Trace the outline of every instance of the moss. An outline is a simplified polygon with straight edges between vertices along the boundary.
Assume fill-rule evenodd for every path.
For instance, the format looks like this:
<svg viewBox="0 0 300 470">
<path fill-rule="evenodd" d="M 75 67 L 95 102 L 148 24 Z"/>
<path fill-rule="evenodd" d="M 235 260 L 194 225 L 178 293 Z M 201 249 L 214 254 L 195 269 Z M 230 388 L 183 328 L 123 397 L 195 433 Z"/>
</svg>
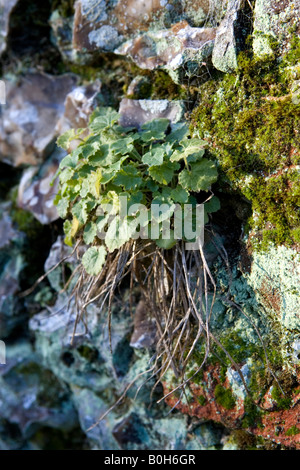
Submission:
<svg viewBox="0 0 300 470">
<path fill-rule="evenodd" d="M 134 64 L 127 63 L 127 80 L 123 89 L 124 93 L 126 94 L 129 85 L 132 79 L 137 76 L 145 77 L 149 82 L 145 81 L 144 85 L 140 89 L 138 95 L 128 96 L 129 98 L 138 99 L 166 99 L 173 100 L 186 99 L 188 91 L 184 85 L 179 85 L 174 82 L 168 73 L 162 70 L 158 70 L 150 71 L 141 69 Z"/>
<path fill-rule="evenodd" d="M 244 405 L 244 410 L 245 410 L 243 419 L 242 420 L 242 427 L 246 429 L 251 428 L 257 428 L 255 427 L 261 428 L 262 426 L 262 413 L 257 406 L 253 403 L 252 399 L 248 396 L 245 398 Z"/>
<path fill-rule="evenodd" d="M 210 155 L 219 160 L 222 173 L 222 181 L 241 193 L 253 204 L 253 216 L 249 226 L 259 233 L 258 244 L 266 246 L 270 241 L 280 244 L 292 244 L 299 240 L 300 216 L 299 212 L 300 194 L 299 178 L 300 150 L 299 128 L 300 124 L 300 106 L 292 100 L 291 88 L 294 81 L 300 78 L 300 72 L 295 65 L 300 55 L 300 41 L 295 39 L 290 50 L 282 60 L 277 59 L 275 52 L 272 56 L 262 59 L 253 58 L 251 51 L 240 53 L 237 73 L 214 77 L 199 87 L 199 105 L 192 114 L 192 127 L 199 133 L 200 137 L 210 142 Z"/>
<path fill-rule="evenodd" d="M 87 345 L 81 345 L 77 350 L 81 357 L 82 357 L 88 361 L 90 363 L 97 361 L 99 357 L 99 353 L 97 349 L 93 347 L 91 347 Z"/>
<path fill-rule="evenodd" d="M 258 442 L 257 441 L 257 437 L 252 435 L 249 433 L 243 430 L 234 430 L 232 436 L 233 440 L 237 445 L 239 450 L 255 450 Z"/>
<path fill-rule="evenodd" d="M 230 410 L 234 408 L 236 403 L 235 399 L 230 389 L 227 389 L 222 386 L 219 383 L 215 388 L 214 392 L 215 396 L 216 402 L 224 408 L 228 410 Z"/>
<path fill-rule="evenodd" d="M 182 99 L 186 96 L 186 91 L 184 87 L 180 85 L 175 84 L 169 75 L 163 71 L 159 70 L 155 72 L 153 78 L 151 96 L 152 99 L 165 99 L 167 98 L 171 100 Z"/>
<path fill-rule="evenodd" d="M 286 435 L 287 436 L 294 436 L 300 433 L 300 429 L 299 428 L 298 429 L 295 425 L 291 427 L 287 430 Z"/>
<path fill-rule="evenodd" d="M 237 363 L 241 363 L 245 361 L 251 357 L 251 356 L 255 355 L 256 360 L 259 358 L 263 359 L 263 347 L 259 344 L 254 344 L 250 342 L 243 339 L 238 332 L 233 330 L 232 331 L 228 330 L 230 331 L 220 336 L 220 342 Z M 221 378 L 225 379 L 225 376 L 228 366 L 231 366 L 231 363 L 224 351 L 217 347 L 211 351 L 215 356 L 215 361 L 219 362 L 220 360 L 222 361 L 221 372 Z"/>
<path fill-rule="evenodd" d="M 199 403 L 201 406 L 205 406 L 206 402 L 207 402 L 205 397 L 202 395 L 201 395 L 197 397 L 197 399 Z"/>
<path fill-rule="evenodd" d="M 22 209 L 18 207 L 17 203 L 18 191 L 18 186 L 11 189 L 8 195 L 8 200 L 12 200 L 12 205 L 10 213 L 11 218 L 13 222 L 17 225 L 18 229 L 26 234 L 29 239 L 33 239 L 38 235 L 41 230 L 42 226 L 34 217 L 30 212 Z"/>
<path fill-rule="evenodd" d="M 272 389 L 271 394 L 272 399 L 276 401 L 277 407 L 282 410 L 286 410 L 290 408 L 292 403 L 292 399 L 288 396 L 285 396 L 283 395 L 278 387 L 274 386 Z"/>
</svg>

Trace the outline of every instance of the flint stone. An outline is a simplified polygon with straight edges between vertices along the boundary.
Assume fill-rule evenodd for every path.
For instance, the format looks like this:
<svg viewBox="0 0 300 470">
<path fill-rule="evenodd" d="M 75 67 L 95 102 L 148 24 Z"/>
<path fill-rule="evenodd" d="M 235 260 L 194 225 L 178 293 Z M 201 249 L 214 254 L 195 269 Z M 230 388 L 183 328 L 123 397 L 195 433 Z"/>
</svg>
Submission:
<svg viewBox="0 0 300 470">
<path fill-rule="evenodd" d="M 45 225 L 52 223 L 59 218 L 56 207 L 54 204 L 54 200 L 58 190 L 58 181 L 57 177 L 54 182 L 53 179 L 58 169 L 60 161 L 66 154 L 66 152 L 58 149 L 42 167 L 37 175 L 37 167 L 32 167 L 26 170 L 25 171 L 21 179 L 18 190 L 18 207 L 28 211 L 42 224 Z"/>
<path fill-rule="evenodd" d="M 134 319 L 134 330 L 130 342 L 130 346 L 137 349 L 148 348 L 154 345 L 156 341 L 157 331 L 155 319 L 151 318 L 150 314 L 145 301 L 140 301 L 136 308 Z"/>
<path fill-rule="evenodd" d="M 44 268 L 45 272 L 49 271 L 60 262 L 67 257 L 66 264 L 74 269 L 78 264 L 77 258 L 75 254 L 72 255 L 72 248 L 68 246 L 64 243 L 64 236 L 59 236 L 56 241 L 52 246 L 47 259 L 45 263 Z M 61 266 L 56 269 L 50 273 L 47 276 L 52 288 L 59 293 L 64 287 L 63 267 Z"/>
<path fill-rule="evenodd" d="M 132 0 L 117 0 L 113 2 L 108 2 L 104 0 L 77 0 L 75 7 L 73 42 L 74 49 L 91 52 L 111 52 L 123 42 L 134 38 L 138 34 L 165 28 L 170 28 L 172 24 L 187 20 L 191 26 L 198 27 L 206 24 L 214 26 L 221 20 L 226 2 L 218 0 L 154 0 L 150 1 Z"/>
<path fill-rule="evenodd" d="M 7 205 L 1 205 L 0 210 L 0 249 L 7 247 L 10 243 L 12 241 L 20 236 L 20 233 L 14 228 L 13 223 L 9 214 L 10 204 L 5 204 Z"/>
<path fill-rule="evenodd" d="M 253 49 L 256 56 L 262 57 L 273 53 L 273 49 L 269 38 L 273 38 L 278 42 L 281 54 L 284 54 L 289 48 L 292 37 L 295 33 L 300 38 L 300 28 L 299 24 L 300 10 L 300 0 L 289 1 L 277 0 L 256 0 L 254 12 L 254 22 L 253 45 Z M 294 30 L 293 35 L 289 31 Z"/>
<path fill-rule="evenodd" d="M 6 351 L 7 359 L 6 367 L 0 368 L 0 413 L 1 417 L 18 426 L 23 436 L 27 438 L 35 432 L 40 425 L 47 426 L 67 431 L 73 429 L 77 424 L 77 416 L 73 405 L 69 399 L 69 393 L 67 387 L 58 382 L 51 371 L 44 368 L 40 365 L 38 356 L 33 352 L 30 344 L 19 340 L 17 344 L 7 345 Z"/>
<path fill-rule="evenodd" d="M 52 76 L 40 73 L 35 73 L 24 76 L 17 85 L 12 82 L 7 82 L 7 104 L 2 113 L 2 118 L 0 124 L 0 159 L 14 166 L 27 165 L 36 165 L 41 163 L 53 151 L 55 138 L 57 137 L 56 125 L 58 121 L 62 116 L 64 112 L 64 102 L 67 95 L 74 88 L 78 79 L 72 75 Z"/>
<path fill-rule="evenodd" d="M 16 230 L 13 225 L 8 212 L 9 207 L 4 207 L 0 207 L 0 235 L 1 239 L 0 258 L 0 339 L 7 338 L 14 330 L 14 329 L 24 321 L 25 314 L 20 301 L 16 295 L 20 289 L 19 284 L 20 275 L 25 265 L 25 261 L 20 249 L 24 242 L 24 235 Z"/>
<path fill-rule="evenodd" d="M 8 35 L 10 14 L 18 1 L 19 0 L 0 0 L 0 56 L 6 49 L 6 40 Z"/>
<path fill-rule="evenodd" d="M 225 16 L 217 30 L 216 35 L 212 58 L 213 65 L 219 70 L 226 73 L 231 72 L 237 69 L 237 63 L 238 47 L 236 34 L 236 28 L 238 21 L 238 16 L 240 11 L 244 4 L 244 0 L 229 0 L 227 11 Z"/>
<path fill-rule="evenodd" d="M 121 116 L 120 119 L 120 124 L 124 127 L 129 127 L 133 126 L 138 128 L 146 122 L 159 118 L 168 118 L 172 124 L 178 122 L 183 118 L 184 110 L 183 103 L 179 101 L 157 100 L 132 100 L 127 98 L 123 98 L 120 104 L 119 112 Z"/>
<path fill-rule="evenodd" d="M 77 87 L 68 94 L 65 101 L 65 110 L 63 115 L 57 124 L 56 129 L 59 135 L 60 135 L 70 129 L 84 128 L 88 126 L 90 116 L 98 104 L 97 97 L 101 90 L 101 82 L 97 79 L 94 83 L 84 86 Z"/>
<path fill-rule="evenodd" d="M 145 69 L 153 70 L 157 68 L 162 68 L 170 72 L 178 70 L 186 64 L 192 62 L 197 63 L 201 68 L 203 60 L 204 62 L 211 56 L 213 48 L 216 32 L 216 28 L 200 28 L 192 27 L 185 21 L 176 24 L 171 28 L 167 30 L 166 29 L 154 32 L 149 32 L 127 42 L 115 50 L 117 54 L 129 56 L 140 68 Z"/>
</svg>

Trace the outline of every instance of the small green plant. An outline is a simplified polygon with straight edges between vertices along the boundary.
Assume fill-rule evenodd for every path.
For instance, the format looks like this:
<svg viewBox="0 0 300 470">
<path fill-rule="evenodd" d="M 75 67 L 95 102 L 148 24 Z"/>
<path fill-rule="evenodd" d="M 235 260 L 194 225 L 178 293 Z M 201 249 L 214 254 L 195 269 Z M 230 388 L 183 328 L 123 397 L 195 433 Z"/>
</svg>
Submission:
<svg viewBox="0 0 300 470">
<path fill-rule="evenodd" d="M 205 143 L 192 135 L 185 123 L 170 124 L 168 119 L 157 119 L 146 123 L 139 129 L 121 127 L 118 113 L 109 107 L 94 111 L 87 128 L 69 131 L 58 139 L 58 144 L 69 153 L 62 161 L 57 175 L 59 179 L 59 191 L 55 201 L 60 216 L 65 220 L 64 227 L 66 244 L 74 247 L 70 256 L 77 252 L 79 263 L 72 273 L 65 288 L 76 303 L 77 317 L 74 328 L 74 335 L 79 322 L 84 320 L 84 313 L 90 303 L 99 302 L 101 312 L 104 305 L 108 306 L 108 330 L 111 335 L 112 302 L 116 289 L 126 277 L 130 282 L 130 293 L 137 283 L 149 313 L 155 321 L 158 338 L 154 359 L 148 372 L 157 377 L 159 382 L 169 369 L 173 370 L 179 388 L 184 387 L 189 379 L 186 374 L 187 365 L 198 342 L 203 340 L 207 345 L 202 364 L 195 373 L 199 373 L 209 354 L 209 337 L 214 340 L 207 321 L 211 315 L 213 302 L 203 301 L 209 289 L 216 297 L 215 284 L 206 261 L 200 238 L 194 230 L 199 224 L 197 209 L 201 205 L 201 232 L 208 219 L 208 214 L 219 210 L 221 204 L 210 188 L 217 179 L 218 172 L 214 162 L 205 157 Z M 186 234 L 184 228 L 187 218 L 191 224 L 193 233 Z M 177 224 L 180 234 L 176 231 L 176 214 L 182 216 Z M 186 249 L 186 241 L 199 243 Z"/>
<path fill-rule="evenodd" d="M 133 128 L 125 129 L 118 124 L 119 114 L 110 108 L 103 108 L 93 113 L 88 129 L 71 130 L 58 139 L 58 145 L 69 151 L 74 142 L 80 144 L 62 160 L 59 171 L 60 189 L 55 201 L 60 215 L 65 221 L 64 228 L 66 236 L 65 240 L 68 245 L 72 245 L 75 239 L 82 238 L 85 244 L 90 247 L 84 254 L 82 261 L 87 273 L 91 275 L 99 274 L 105 262 L 107 253 L 112 253 L 123 246 L 136 234 L 140 234 L 145 239 L 154 239 L 158 247 L 166 249 L 172 248 L 177 243 L 173 226 L 167 234 L 163 222 L 171 218 L 177 208 L 189 204 L 192 208 L 197 206 L 196 193 L 209 191 L 211 186 L 217 179 L 217 169 L 213 162 L 204 157 L 204 142 L 189 135 L 188 127 L 184 124 L 174 125 L 172 131 L 168 119 L 158 119 L 144 124 L 139 131 Z M 210 198 L 206 195 L 203 199 L 210 199 L 205 206 L 206 214 L 219 209 L 219 202 L 216 197 Z M 161 208 L 165 209 L 156 211 L 156 215 L 151 218 L 150 209 L 154 207 Z M 122 201 L 126 202 L 125 213 Z"/>
</svg>

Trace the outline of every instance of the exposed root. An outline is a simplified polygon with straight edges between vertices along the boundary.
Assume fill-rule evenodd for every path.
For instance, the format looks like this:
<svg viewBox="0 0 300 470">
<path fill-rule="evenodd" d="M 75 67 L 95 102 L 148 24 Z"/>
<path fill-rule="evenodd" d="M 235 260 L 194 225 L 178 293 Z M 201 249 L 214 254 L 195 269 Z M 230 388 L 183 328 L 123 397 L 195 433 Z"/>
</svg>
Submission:
<svg viewBox="0 0 300 470">
<path fill-rule="evenodd" d="M 155 352 L 148 370 L 140 374 L 127 386 L 119 399 L 90 429 L 94 427 L 123 400 L 130 388 L 145 374 L 147 379 L 137 388 L 136 395 L 146 383 L 155 378 L 156 380 L 151 393 L 151 399 L 158 384 L 163 381 L 167 372 L 171 369 L 178 385 L 160 399 L 159 403 L 177 391 L 183 396 L 186 388 L 207 362 L 212 344 L 216 344 L 223 352 L 239 375 L 246 391 L 256 406 L 261 407 L 252 397 L 239 365 L 210 330 L 210 322 L 217 292 L 217 288 L 200 242 L 198 250 L 186 251 L 184 242 L 178 242 L 172 250 L 165 251 L 157 247 L 154 242 L 137 241 L 131 240 L 113 253 L 109 254 L 101 273 L 97 276 L 88 275 L 81 264 L 75 269 L 67 284 L 69 286 L 74 279 L 75 284 L 69 296 L 69 304 L 75 300 L 76 316 L 71 343 L 73 343 L 78 325 L 81 321 L 88 332 L 86 309 L 92 303 L 97 302 L 100 306 L 100 313 L 106 307 L 108 314 L 108 328 L 111 351 L 112 305 L 116 290 L 124 279 L 129 276 L 131 290 L 138 284 L 152 316 L 155 320 L 157 332 L 157 340 Z M 238 309 L 253 326 L 264 349 L 267 367 L 278 384 L 278 381 L 271 369 L 265 345 L 257 327 L 249 317 L 236 303 L 230 300 L 230 291 L 226 298 L 222 299 L 225 303 Z M 204 354 L 201 364 L 192 376 L 187 376 L 187 366 L 200 342 L 204 345 Z M 229 263 L 225 248 L 217 243 L 212 231 L 215 246 L 227 269 L 230 283 L 231 279 Z M 76 252 L 80 260 L 80 242 L 77 242 L 73 252 L 60 263 L 64 262 Z M 40 280 L 28 292 L 32 292 Z M 57 268 L 59 263 L 49 271 Z M 43 279 L 50 273 L 46 273 Z"/>
</svg>

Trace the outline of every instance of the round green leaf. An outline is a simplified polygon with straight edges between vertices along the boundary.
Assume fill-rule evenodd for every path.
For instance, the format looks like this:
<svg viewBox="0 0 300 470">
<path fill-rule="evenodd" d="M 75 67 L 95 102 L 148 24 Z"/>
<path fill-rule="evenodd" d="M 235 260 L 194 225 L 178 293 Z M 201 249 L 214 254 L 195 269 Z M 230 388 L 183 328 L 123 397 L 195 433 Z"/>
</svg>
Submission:
<svg viewBox="0 0 300 470">
<path fill-rule="evenodd" d="M 99 246 L 101 247 L 92 247 L 87 250 L 83 256 L 82 261 L 82 263 L 87 273 L 94 276 L 98 275 L 101 271 L 106 259 L 106 250 L 104 246 Z"/>
<path fill-rule="evenodd" d="M 202 191 L 207 191 L 211 186 L 217 179 L 218 174 L 217 169 L 215 165 L 211 160 L 203 159 L 199 162 L 193 163 L 190 166 L 190 171 L 186 170 L 186 169 L 181 172 L 178 179 L 182 187 L 188 190 L 197 192 Z"/>
</svg>

